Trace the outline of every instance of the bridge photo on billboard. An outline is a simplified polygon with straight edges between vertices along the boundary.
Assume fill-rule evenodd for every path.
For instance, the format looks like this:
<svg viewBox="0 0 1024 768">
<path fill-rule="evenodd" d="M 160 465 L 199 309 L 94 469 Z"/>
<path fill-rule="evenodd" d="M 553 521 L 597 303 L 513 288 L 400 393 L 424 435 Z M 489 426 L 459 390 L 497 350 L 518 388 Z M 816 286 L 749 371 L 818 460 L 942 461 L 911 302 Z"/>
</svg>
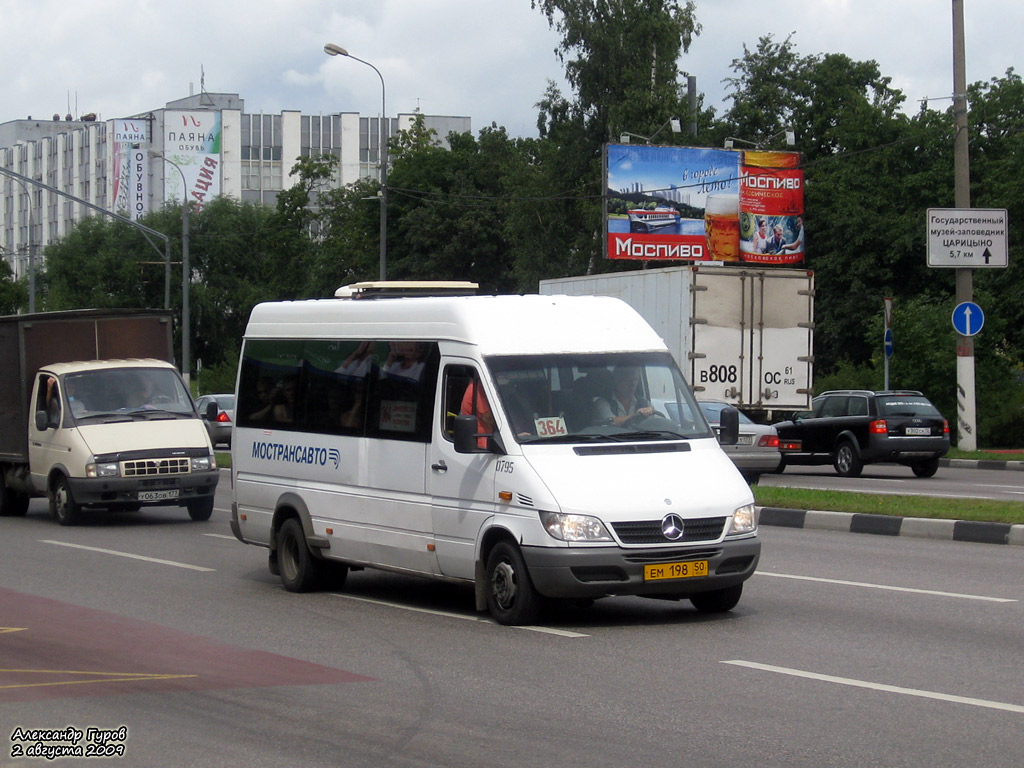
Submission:
<svg viewBox="0 0 1024 768">
<path fill-rule="evenodd" d="M 605 230 L 608 258 L 656 261 L 716 262 L 729 265 L 748 264 L 790 267 L 803 263 L 806 249 L 804 222 L 803 175 L 798 152 L 783 151 L 718 149 L 649 145 L 609 144 L 605 146 Z"/>
</svg>

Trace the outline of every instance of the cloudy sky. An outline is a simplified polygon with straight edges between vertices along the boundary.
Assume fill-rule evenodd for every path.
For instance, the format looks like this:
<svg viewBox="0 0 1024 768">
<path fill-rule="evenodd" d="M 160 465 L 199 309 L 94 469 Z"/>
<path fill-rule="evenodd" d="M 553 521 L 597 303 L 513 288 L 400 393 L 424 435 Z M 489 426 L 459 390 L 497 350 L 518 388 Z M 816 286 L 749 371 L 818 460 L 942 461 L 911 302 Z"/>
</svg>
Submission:
<svg viewBox="0 0 1024 768">
<path fill-rule="evenodd" d="M 94 112 L 103 120 L 127 116 L 157 108 L 200 89 L 241 94 L 249 113 L 293 109 L 311 113 L 349 111 L 375 116 L 381 109 L 381 81 L 365 64 L 323 54 L 323 45 L 331 41 L 377 66 L 385 79 L 388 114 L 421 110 L 429 114 L 470 115 L 475 132 L 494 121 L 514 135 L 536 136 L 536 104 L 550 79 L 564 86 L 561 65 L 553 52 L 559 37 L 527 0 L 123 0 L 0 0 L 0 121 Z M 800 55 L 840 51 L 859 61 L 874 59 L 906 96 L 912 112 L 921 98 L 948 99 L 952 90 L 952 0 L 696 0 L 701 31 L 680 67 L 696 77 L 709 105 L 725 108 L 723 78 L 731 76 L 730 63 L 767 33 L 782 41 L 790 32 Z M 1010 66 L 1023 70 L 1024 1 L 1018 0 L 965 0 L 967 82 L 1002 76 Z"/>
</svg>

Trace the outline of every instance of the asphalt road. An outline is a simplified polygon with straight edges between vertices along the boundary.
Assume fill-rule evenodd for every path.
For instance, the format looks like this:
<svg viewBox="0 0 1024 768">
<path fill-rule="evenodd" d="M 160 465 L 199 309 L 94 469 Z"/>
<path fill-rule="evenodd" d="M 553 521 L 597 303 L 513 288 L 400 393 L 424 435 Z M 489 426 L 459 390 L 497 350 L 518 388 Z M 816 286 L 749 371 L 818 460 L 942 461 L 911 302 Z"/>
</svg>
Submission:
<svg viewBox="0 0 1024 768">
<path fill-rule="evenodd" d="M 266 570 L 265 551 L 234 541 L 223 502 L 208 523 L 192 523 L 183 509 L 168 508 L 118 516 L 98 512 L 73 529 L 56 526 L 37 499 L 25 518 L 0 518 L 0 766 L 43 765 L 49 760 L 14 753 L 90 745 L 111 756 L 53 761 L 56 765 L 205 766 L 691 766 L 1006 766 L 1024 765 L 1024 677 L 1021 660 L 1024 631 L 1024 560 L 1016 547 L 765 527 L 763 560 L 736 610 L 722 617 L 699 616 L 688 604 L 615 597 L 589 607 L 559 606 L 534 628 L 507 628 L 473 612 L 471 590 L 369 571 L 352 574 L 343 592 L 288 594 Z M 100 748 L 85 736 L 89 727 L 110 731 Z"/>
</svg>

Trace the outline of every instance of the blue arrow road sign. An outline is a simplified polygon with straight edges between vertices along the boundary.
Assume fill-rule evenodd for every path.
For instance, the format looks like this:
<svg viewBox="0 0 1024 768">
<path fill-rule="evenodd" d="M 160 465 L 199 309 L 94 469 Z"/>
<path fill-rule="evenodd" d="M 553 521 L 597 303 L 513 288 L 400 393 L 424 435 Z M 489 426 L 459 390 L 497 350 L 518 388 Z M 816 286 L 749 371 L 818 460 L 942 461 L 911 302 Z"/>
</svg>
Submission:
<svg viewBox="0 0 1024 768">
<path fill-rule="evenodd" d="M 984 324 L 984 314 L 980 306 L 972 302 L 962 302 L 956 306 L 952 314 L 952 323 L 955 330 L 962 336 L 970 337 L 976 335 L 982 328 Z"/>
<path fill-rule="evenodd" d="M 887 358 L 892 356 L 894 352 L 894 343 L 893 334 L 891 329 L 886 329 L 884 335 L 884 350 Z"/>
</svg>

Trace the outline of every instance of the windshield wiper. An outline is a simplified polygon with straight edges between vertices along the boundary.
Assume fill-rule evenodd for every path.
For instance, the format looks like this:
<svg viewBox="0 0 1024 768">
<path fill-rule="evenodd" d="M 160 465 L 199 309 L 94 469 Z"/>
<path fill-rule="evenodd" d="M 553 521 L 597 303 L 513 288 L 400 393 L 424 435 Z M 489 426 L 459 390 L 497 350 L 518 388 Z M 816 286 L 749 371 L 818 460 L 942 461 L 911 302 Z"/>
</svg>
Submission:
<svg viewBox="0 0 1024 768">
<path fill-rule="evenodd" d="M 533 437 L 528 439 L 520 440 L 521 444 L 559 444 L 579 442 L 602 442 L 610 440 L 614 440 L 616 436 L 604 434 L 582 434 L 574 433 L 572 434 L 561 435 L 550 437 Z"/>
<path fill-rule="evenodd" d="M 685 440 L 693 439 L 689 436 L 666 430 L 648 430 L 622 433 L 614 436 L 616 439 L 625 441 L 632 440 L 678 439 Z"/>
</svg>

